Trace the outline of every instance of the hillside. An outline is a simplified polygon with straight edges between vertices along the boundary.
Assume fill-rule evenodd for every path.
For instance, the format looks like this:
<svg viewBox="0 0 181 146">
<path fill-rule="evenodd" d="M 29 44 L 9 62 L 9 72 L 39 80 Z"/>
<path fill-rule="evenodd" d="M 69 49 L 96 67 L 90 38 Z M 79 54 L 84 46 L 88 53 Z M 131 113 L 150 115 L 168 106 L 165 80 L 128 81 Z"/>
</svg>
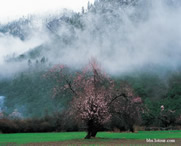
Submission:
<svg viewBox="0 0 181 146">
<path fill-rule="evenodd" d="M 68 66 L 74 75 L 77 70 L 81 70 L 83 66 L 87 64 L 92 57 L 95 57 L 101 65 L 104 71 L 113 78 L 117 82 L 125 81 L 132 87 L 137 95 L 142 98 L 144 105 L 148 112 L 142 115 L 143 119 L 142 124 L 148 126 L 152 125 L 161 126 L 174 126 L 180 123 L 181 110 L 180 106 L 181 102 L 181 66 L 180 62 L 181 52 L 181 44 L 180 43 L 181 35 L 180 14 L 181 10 L 180 1 L 174 1 L 170 0 L 158 2 L 154 1 L 150 2 L 142 0 L 97 0 L 92 4 L 88 3 L 87 8 L 83 8 L 81 13 L 72 12 L 67 10 L 61 14 L 39 19 L 39 17 L 33 17 L 23 18 L 6 24 L 0 25 L 0 47 L 3 51 L 0 61 L 0 98 L 0 107 L 1 111 L 7 116 L 17 110 L 23 118 L 42 117 L 46 115 L 52 115 L 53 113 L 65 111 L 69 105 L 72 96 L 68 94 L 63 94 L 57 98 L 52 98 L 52 90 L 56 83 L 52 80 L 43 77 L 55 64 L 64 64 Z M 165 112 L 170 113 L 162 119 L 160 125 L 160 107 L 164 104 Z"/>
</svg>

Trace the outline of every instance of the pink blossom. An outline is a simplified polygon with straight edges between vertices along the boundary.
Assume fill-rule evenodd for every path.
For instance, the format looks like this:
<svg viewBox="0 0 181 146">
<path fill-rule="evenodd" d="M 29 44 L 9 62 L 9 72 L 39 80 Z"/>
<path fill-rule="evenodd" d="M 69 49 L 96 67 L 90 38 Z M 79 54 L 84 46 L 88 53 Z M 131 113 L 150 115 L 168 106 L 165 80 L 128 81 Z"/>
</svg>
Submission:
<svg viewBox="0 0 181 146">
<path fill-rule="evenodd" d="M 62 90 L 70 91 L 73 96 L 72 102 L 71 100 L 70 114 L 76 117 L 77 121 L 81 120 L 87 124 L 90 120 L 94 120 L 94 123 L 101 125 L 107 122 L 111 119 L 112 115 L 112 110 L 117 113 L 129 115 L 132 117 L 136 117 L 139 110 L 139 107 L 137 103 L 141 103 L 142 101 L 140 97 L 136 96 L 133 90 L 129 85 L 125 83 L 121 83 L 119 88 L 115 90 L 115 84 L 114 80 L 110 79 L 107 74 L 102 71 L 100 65 L 98 65 L 97 61 L 93 58 L 90 63 L 74 76 L 68 75 L 68 73 L 65 66 L 61 65 L 57 66 L 50 70 L 49 76 L 56 79 L 57 86 L 53 88 L 53 95 L 54 97 L 60 93 L 62 94 Z"/>
</svg>

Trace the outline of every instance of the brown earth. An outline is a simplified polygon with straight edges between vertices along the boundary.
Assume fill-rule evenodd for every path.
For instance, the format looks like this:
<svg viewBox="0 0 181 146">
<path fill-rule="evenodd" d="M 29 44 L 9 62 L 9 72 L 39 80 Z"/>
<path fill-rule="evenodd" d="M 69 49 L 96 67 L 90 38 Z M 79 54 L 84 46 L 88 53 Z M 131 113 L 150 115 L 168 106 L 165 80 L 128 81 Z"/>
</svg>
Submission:
<svg viewBox="0 0 181 146">
<path fill-rule="evenodd" d="M 91 146 L 95 145 L 93 146 L 160 146 L 164 145 L 169 146 L 181 146 L 181 139 L 171 139 L 176 141 L 175 142 L 164 142 L 166 143 L 160 142 L 146 142 L 146 140 L 136 140 L 118 139 L 113 140 L 103 139 L 97 139 L 85 140 L 82 139 L 78 140 L 72 140 L 59 142 L 55 142 L 37 143 L 28 144 L 25 146 L 83 146 L 81 145 L 86 146 L 91 145 Z M 165 140 L 167 141 L 167 139 Z"/>
<path fill-rule="evenodd" d="M 134 140 L 122 139 L 118 139 L 112 140 L 114 139 L 103 139 L 95 138 L 97 139 L 83 140 L 85 139 L 73 140 L 66 141 L 54 142 L 50 142 L 36 143 L 32 143 L 21 145 L 24 146 L 90 146 L 88 145 L 93 146 L 181 146 L 181 139 L 172 139 L 170 140 L 175 140 L 175 142 L 168 142 L 162 143 L 164 142 L 146 142 L 146 140 Z M 13 143 L 8 143 L 10 144 L 1 145 L 4 146 L 20 146 Z M 166 141 L 168 140 L 167 138 Z"/>
</svg>

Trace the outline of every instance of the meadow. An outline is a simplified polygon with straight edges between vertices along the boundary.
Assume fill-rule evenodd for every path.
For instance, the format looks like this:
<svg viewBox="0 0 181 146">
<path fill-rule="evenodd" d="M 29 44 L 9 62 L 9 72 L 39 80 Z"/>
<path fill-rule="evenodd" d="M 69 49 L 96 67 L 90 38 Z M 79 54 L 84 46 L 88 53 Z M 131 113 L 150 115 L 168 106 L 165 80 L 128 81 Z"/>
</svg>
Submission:
<svg viewBox="0 0 181 146">
<path fill-rule="evenodd" d="M 177 130 L 173 131 L 141 131 L 134 133 L 128 133 L 124 132 L 124 133 L 104 132 L 99 132 L 96 137 L 95 139 L 85 140 L 84 139 L 84 138 L 86 134 L 85 132 L 70 132 L 50 133 L 27 133 L 7 134 L 0 134 L 0 145 L 13 144 L 17 145 L 32 144 L 38 145 L 42 143 L 52 143 L 52 142 L 57 143 L 58 146 L 62 141 L 65 145 L 70 143 L 71 144 L 79 142 L 79 144 L 85 143 L 86 144 L 96 144 L 101 142 L 102 144 L 107 143 L 111 141 L 113 142 L 115 140 L 118 144 L 119 140 L 123 140 L 119 142 L 132 142 L 132 143 L 137 141 L 137 143 L 146 141 L 146 139 L 169 139 L 176 140 L 177 144 L 181 142 L 181 132 L 180 130 Z"/>
</svg>

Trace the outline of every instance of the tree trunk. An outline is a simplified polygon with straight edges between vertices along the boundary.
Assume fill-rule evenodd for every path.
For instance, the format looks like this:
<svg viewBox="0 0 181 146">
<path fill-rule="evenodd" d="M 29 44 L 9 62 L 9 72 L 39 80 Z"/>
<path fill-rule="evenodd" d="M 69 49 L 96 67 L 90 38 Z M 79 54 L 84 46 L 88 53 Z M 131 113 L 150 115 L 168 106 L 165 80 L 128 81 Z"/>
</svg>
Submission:
<svg viewBox="0 0 181 146">
<path fill-rule="evenodd" d="M 134 133 L 135 131 L 134 132 L 134 127 L 132 126 L 130 126 L 130 131 Z"/>
<path fill-rule="evenodd" d="M 88 131 L 86 136 L 85 139 L 90 139 L 91 137 L 91 133 L 92 132 Z"/>
<path fill-rule="evenodd" d="M 91 139 L 89 138 L 94 137 L 95 139 L 97 132 L 97 130 L 95 129 L 91 129 L 93 130 L 88 131 L 86 136 L 85 139 Z"/>
<path fill-rule="evenodd" d="M 93 121 L 88 121 L 87 126 L 88 126 L 87 129 L 87 134 L 85 138 L 86 139 L 90 139 L 92 137 L 96 137 L 96 136 L 98 129 L 98 128 Z"/>
<path fill-rule="evenodd" d="M 91 137 L 96 137 L 97 131 L 97 129 L 94 129 L 91 134 Z"/>
</svg>

